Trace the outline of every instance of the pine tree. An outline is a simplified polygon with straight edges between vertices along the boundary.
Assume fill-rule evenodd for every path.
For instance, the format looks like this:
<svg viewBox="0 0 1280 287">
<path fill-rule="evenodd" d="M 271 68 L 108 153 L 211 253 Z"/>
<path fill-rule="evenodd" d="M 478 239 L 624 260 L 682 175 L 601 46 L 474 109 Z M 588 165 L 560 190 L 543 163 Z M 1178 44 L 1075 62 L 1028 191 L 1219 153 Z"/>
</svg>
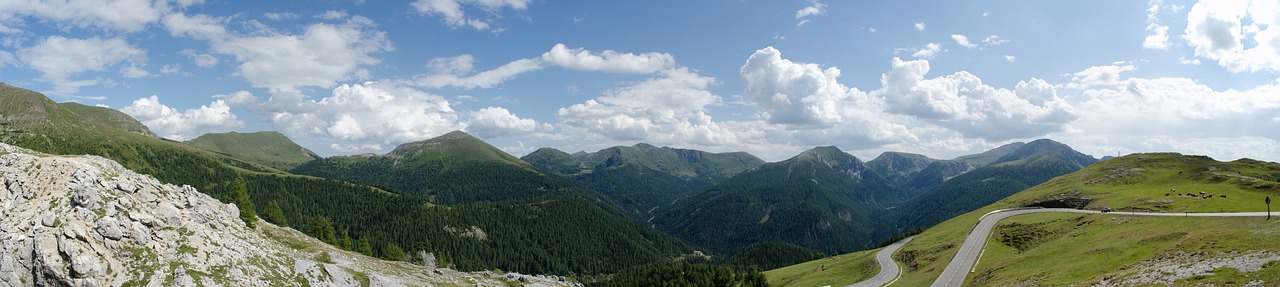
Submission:
<svg viewBox="0 0 1280 287">
<path fill-rule="evenodd" d="M 237 176 L 233 183 L 233 189 L 229 200 L 238 207 L 240 212 L 240 219 L 245 222 L 246 226 L 250 228 L 256 228 L 255 224 L 256 218 L 256 213 L 247 191 L 246 184 L 242 177 Z"/>
<path fill-rule="evenodd" d="M 263 219 L 279 226 L 288 226 L 288 223 L 283 211 L 275 200 L 269 202 L 268 206 L 265 208 L 264 212 Z"/>
</svg>

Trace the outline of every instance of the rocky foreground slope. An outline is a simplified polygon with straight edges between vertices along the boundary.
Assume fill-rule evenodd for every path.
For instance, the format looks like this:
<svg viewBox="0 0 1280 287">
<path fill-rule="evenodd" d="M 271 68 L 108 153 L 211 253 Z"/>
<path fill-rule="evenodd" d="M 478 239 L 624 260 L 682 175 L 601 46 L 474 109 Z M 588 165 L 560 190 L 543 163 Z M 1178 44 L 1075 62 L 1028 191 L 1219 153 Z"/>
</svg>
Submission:
<svg viewBox="0 0 1280 287">
<path fill-rule="evenodd" d="M 384 261 L 335 248 L 294 230 L 258 220 L 258 229 L 248 229 L 240 219 L 235 205 L 222 203 L 188 186 L 173 186 L 126 169 L 117 163 L 97 156 L 49 156 L 0 143 L 0 240 L 0 286 L 351 286 L 484 286 L 518 284 L 542 286 L 567 285 L 561 278 L 515 274 L 467 273 L 397 262 Z"/>
</svg>

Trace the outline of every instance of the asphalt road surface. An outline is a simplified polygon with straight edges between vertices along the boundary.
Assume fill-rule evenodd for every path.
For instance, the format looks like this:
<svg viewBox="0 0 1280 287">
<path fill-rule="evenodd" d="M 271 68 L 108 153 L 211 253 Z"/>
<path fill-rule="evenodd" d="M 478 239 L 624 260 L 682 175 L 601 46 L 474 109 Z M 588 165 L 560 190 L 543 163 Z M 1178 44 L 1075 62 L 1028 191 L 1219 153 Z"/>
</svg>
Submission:
<svg viewBox="0 0 1280 287">
<path fill-rule="evenodd" d="M 965 240 L 959 251 L 939 277 L 931 286 L 938 287 L 957 287 L 963 284 L 968 274 L 972 272 L 976 261 L 981 254 L 985 243 L 996 223 L 1006 218 L 1022 214 L 1048 212 L 1079 213 L 1091 213 L 1096 214 L 1101 212 L 1092 210 L 1062 209 L 1055 208 L 1049 209 L 1037 208 L 1035 209 L 1023 209 L 996 211 L 983 216 L 980 221 Z M 1136 212 L 1109 212 L 1108 214 L 1118 215 L 1151 216 L 1186 217 L 1192 216 L 1199 217 L 1267 217 L 1267 212 L 1240 212 L 1218 213 L 1158 213 Z"/>
<path fill-rule="evenodd" d="M 875 257 L 881 268 L 878 274 L 871 278 L 845 287 L 876 287 L 883 286 L 897 279 L 900 274 L 900 268 L 897 263 L 893 260 L 892 255 L 903 246 L 915 237 L 911 236 L 887 246 L 876 254 Z"/>
</svg>

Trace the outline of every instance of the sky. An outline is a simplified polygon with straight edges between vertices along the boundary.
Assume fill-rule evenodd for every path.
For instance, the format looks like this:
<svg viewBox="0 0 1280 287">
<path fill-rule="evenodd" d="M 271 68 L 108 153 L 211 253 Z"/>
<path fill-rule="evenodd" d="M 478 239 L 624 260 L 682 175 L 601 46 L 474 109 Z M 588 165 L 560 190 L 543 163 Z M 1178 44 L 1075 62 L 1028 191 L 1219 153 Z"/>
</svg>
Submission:
<svg viewBox="0 0 1280 287">
<path fill-rule="evenodd" d="M 0 81 L 44 93 L 57 102 L 71 101 L 114 108 L 133 116 L 163 137 L 185 141 L 210 132 L 276 130 L 323 156 L 388 152 L 398 145 L 462 129 L 518 157 L 545 146 L 573 152 L 640 143 L 717 152 L 746 151 L 772 162 L 817 146 L 836 146 L 867 161 L 884 151 L 913 152 L 944 160 L 1013 142 L 1049 138 L 1096 157 L 1167 151 L 1207 155 L 1223 161 L 1246 157 L 1280 162 L 1280 3 L 1273 1 L 805 1 L 722 0 L 704 1 L 403 0 L 395 1 L 41 0 L 0 0 Z"/>
</svg>

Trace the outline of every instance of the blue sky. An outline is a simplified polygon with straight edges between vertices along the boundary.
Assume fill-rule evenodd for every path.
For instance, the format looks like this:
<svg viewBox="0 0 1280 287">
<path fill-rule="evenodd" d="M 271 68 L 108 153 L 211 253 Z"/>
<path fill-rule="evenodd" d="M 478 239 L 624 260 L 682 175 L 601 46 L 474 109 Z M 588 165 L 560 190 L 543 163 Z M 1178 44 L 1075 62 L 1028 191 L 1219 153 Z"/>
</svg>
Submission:
<svg viewBox="0 0 1280 287">
<path fill-rule="evenodd" d="M 639 143 L 714 151 L 748 151 L 767 160 L 780 160 L 815 146 L 834 145 L 867 160 L 886 150 L 913 152 L 943 159 L 978 152 L 1009 142 L 1051 137 L 1095 156 L 1161 151 L 1206 154 L 1225 161 L 1243 157 L 1280 161 L 1280 11 L 1274 1 L 1067 1 L 630 1 L 436 0 L 372 1 L 216 1 L 212 0 L 34 1 L 0 0 L 0 81 L 46 93 L 55 100 L 113 107 L 136 117 L 162 136 L 183 141 L 208 132 L 278 130 L 321 155 L 388 152 L 399 144 L 464 129 L 519 157 L 543 146 L 572 152 Z"/>
</svg>

